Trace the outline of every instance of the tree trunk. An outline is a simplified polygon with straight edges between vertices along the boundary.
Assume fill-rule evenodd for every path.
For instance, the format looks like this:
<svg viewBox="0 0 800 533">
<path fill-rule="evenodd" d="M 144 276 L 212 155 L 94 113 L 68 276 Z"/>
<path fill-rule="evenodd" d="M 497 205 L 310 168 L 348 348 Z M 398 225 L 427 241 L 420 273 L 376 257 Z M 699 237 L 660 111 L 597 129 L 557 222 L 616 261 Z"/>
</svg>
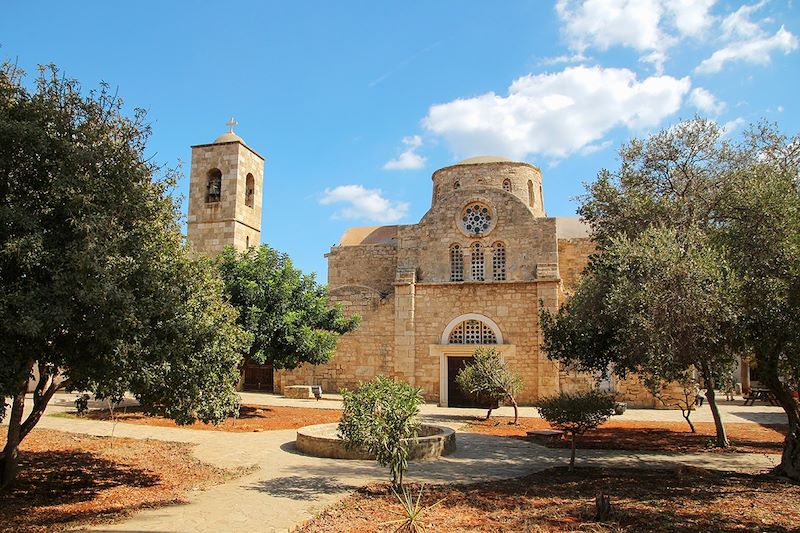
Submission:
<svg viewBox="0 0 800 533">
<path fill-rule="evenodd" d="M 513 396 L 509 396 L 509 398 L 512 404 L 514 411 L 514 419 L 513 424 L 516 425 L 518 424 L 518 405 L 516 401 Z"/>
<path fill-rule="evenodd" d="M 713 416 L 716 430 L 716 446 L 719 447 L 724 448 L 729 446 L 729 442 L 721 415 L 716 401 L 713 380 L 708 380 L 706 383 L 707 387 L 706 392 L 706 398 Z"/>
<path fill-rule="evenodd" d="M 572 431 L 571 438 L 571 454 L 569 467 L 568 471 L 570 472 L 574 471 L 575 456 L 576 446 L 576 434 Z"/>
<path fill-rule="evenodd" d="M 684 418 L 689 426 L 690 428 L 691 433 L 696 433 L 696 429 L 690 419 L 690 414 L 682 413 Z"/>
<path fill-rule="evenodd" d="M 487 414 L 485 418 L 485 420 L 489 421 L 493 408 L 489 406 Z"/>
<path fill-rule="evenodd" d="M 766 380 L 768 386 L 787 415 L 789 428 L 784 443 L 781 462 L 775 469 L 777 473 L 784 475 L 795 481 L 800 481 L 800 400 L 793 399 L 790 389 L 779 380 L 777 372 L 768 372 Z"/>
<path fill-rule="evenodd" d="M 7 433 L 7 442 L 0 456 L 0 489 L 5 489 L 11 486 L 15 480 L 18 460 L 18 448 L 21 441 L 24 436 L 22 433 L 22 420 L 29 376 L 33 368 L 34 361 L 30 361 L 25 370 L 21 372 L 16 385 L 16 394 L 14 395 Z"/>
</svg>

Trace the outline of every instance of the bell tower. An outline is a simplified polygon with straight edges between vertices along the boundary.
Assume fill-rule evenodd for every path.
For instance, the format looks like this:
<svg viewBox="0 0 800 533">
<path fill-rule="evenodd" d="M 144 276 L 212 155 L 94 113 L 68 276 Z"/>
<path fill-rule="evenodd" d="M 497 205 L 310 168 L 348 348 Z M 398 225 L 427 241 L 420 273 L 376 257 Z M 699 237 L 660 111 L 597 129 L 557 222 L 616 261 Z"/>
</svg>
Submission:
<svg viewBox="0 0 800 533">
<path fill-rule="evenodd" d="M 187 234 L 192 251 L 198 254 L 213 256 L 222 251 L 225 246 L 232 245 L 238 250 L 260 245 L 264 158 L 248 146 L 232 129 L 238 124 L 232 118 L 226 125 L 230 128 L 212 143 L 192 146 Z"/>
</svg>

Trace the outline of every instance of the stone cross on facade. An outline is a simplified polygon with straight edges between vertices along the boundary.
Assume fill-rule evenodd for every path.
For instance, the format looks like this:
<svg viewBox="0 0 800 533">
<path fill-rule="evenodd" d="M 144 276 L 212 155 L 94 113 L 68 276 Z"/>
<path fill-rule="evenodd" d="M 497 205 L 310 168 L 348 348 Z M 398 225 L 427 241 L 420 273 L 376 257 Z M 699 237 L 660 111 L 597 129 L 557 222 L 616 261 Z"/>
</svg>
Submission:
<svg viewBox="0 0 800 533">
<path fill-rule="evenodd" d="M 229 128 L 229 133 L 233 133 L 233 128 L 238 125 L 238 122 L 233 118 L 231 118 L 226 124 Z"/>
</svg>

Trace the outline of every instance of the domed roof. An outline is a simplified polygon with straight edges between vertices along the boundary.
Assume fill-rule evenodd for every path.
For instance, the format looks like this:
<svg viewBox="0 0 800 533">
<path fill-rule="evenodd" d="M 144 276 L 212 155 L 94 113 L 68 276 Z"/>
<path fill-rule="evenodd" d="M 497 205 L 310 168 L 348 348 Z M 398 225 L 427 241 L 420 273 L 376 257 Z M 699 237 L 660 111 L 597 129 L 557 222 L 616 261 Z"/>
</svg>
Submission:
<svg viewBox="0 0 800 533">
<path fill-rule="evenodd" d="M 230 129 L 215 139 L 214 144 L 225 143 L 237 141 L 245 144 L 244 140 L 239 136 L 233 132 L 233 128 L 239 123 L 232 117 L 226 124 Z"/>
<path fill-rule="evenodd" d="M 240 142 L 243 144 L 245 144 L 243 139 L 232 131 L 229 131 L 224 133 L 215 139 L 214 144 L 225 143 L 236 141 Z"/>
<path fill-rule="evenodd" d="M 504 157 L 500 156 L 494 156 L 489 155 L 485 156 L 478 156 L 469 158 L 462 161 L 455 165 L 481 164 L 489 163 L 508 162 L 514 162 L 514 161 Z"/>
</svg>

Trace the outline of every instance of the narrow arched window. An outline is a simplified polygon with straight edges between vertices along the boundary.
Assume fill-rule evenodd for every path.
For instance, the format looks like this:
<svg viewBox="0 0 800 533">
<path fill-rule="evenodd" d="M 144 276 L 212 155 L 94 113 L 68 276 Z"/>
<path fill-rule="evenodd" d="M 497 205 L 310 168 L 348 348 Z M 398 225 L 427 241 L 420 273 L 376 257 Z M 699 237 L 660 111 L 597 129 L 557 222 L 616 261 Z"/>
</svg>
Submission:
<svg viewBox="0 0 800 533">
<path fill-rule="evenodd" d="M 506 280 L 506 253 L 504 243 L 498 242 L 493 245 L 492 260 L 492 275 L 494 281 L 501 281 Z"/>
<path fill-rule="evenodd" d="M 485 281 L 484 253 L 480 243 L 475 242 L 471 247 L 471 261 L 472 281 Z"/>
<path fill-rule="evenodd" d="M 250 245 L 250 241 L 249 236 L 246 236 L 246 248 L 248 248 L 249 250 Z"/>
<path fill-rule="evenodd" d="M 463 281 L 464 277 L 464 273 L 463 254 L 461 248 L 457 243 L 450 248 L 450 266 L 451 270 L 450 275 L 450 281 Z"/>
<path fill-rule="evenodd" d="M 460 180 L 459 182 L 458 180 L 454 182 L 453 187 L 455 189 L 459 189 L 460 187 Z"/>
<path fill-rule="evenodd" d="M 511 192 L 511 182 L 509 179 L 505 179 L 502 186 L 503 190 L 507 192 Z"/>
<path fill-rule="evenodd" d="M 207 172 L 207 182 L 206 189 L 207 187 L 206 203 L 215 203 L 220 201 L 221 197 L 221 186 L 222 174 L 220 170 L 216 168 L 213 168 Z"/>
<path fill-rule="evenodd" d="M 486 324 L 478 320 L 470 319 L 462 322 L 455 326 L 451 332 L 448 339 L 449 344 L 497 344 L 497 338 L 493 330 Z"/>
<path fill-rule="evenodd" d="M 254 178 L 252 174 L 248 173 L 246 177 L 246 183 L 245 206 L 252 208 L 254 205 L 255 187 L 254 182 Z"/>
<path fill-rule="evenodd" d="M 529 200 L 529 203 L 530 207 L 534 207 L 534 198 L 533 183 L 530 179 L 527 184 Z"/>
</svg>

